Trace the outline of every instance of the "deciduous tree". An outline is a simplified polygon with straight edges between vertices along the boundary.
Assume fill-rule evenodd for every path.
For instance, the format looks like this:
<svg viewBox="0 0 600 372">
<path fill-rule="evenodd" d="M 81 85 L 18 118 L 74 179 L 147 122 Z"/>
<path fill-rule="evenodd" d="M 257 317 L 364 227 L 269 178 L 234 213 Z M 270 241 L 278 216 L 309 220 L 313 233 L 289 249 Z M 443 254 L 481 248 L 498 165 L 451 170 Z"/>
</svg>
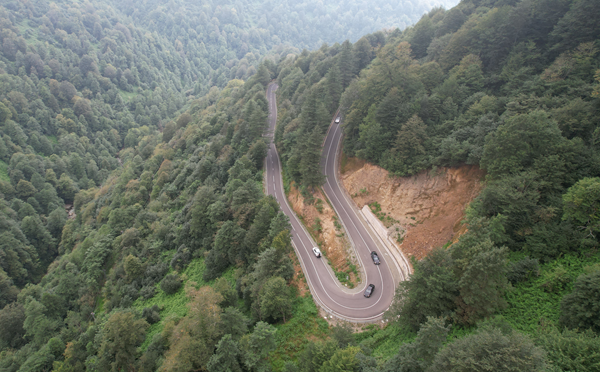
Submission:
<svg viewBox="0 0 600 372">
<path fill-rule="evenodd" d="M 448 344 L 435 357 L 431 369 L 437 371 L 470 371 L 491 370 L 514 371 L 546 371 L 546 354 L 541 348 L 535 346 L 527 336 L 515 331 L 504 332 L 497 328 L 484 328 L 473 334 Z"/>
<path fill-rule="evenodd" d="M 600 178 L 584 178 L 571 187 L 563 196 L 564 209 L 563 220 L 571 220 L 581 228 L 587 230 L 589 234 L 593 235 L 600 230 Z"/>
<path fill-rule="evenodd" d="M 600 333 L 600 319 L 597 314 L 600 308 L 600 269 L 591 273 L 580 275 L 574 283 L 572 292 L 564 296 L 561 302 L 561 316 L 560 320 L 562 324 L 570 328 L 583 330 L 590 329 L 597 333 Z"/>
<path fill-rule="evenodd" d="M 202 287 L 197 290 L 190 286 L 185 289 L 190 300 L 188 304 L 189 312 L 172 330 L 169 337 L 170 347 L 165 354 L 165 360 L 158 371 L 187 371 L 206 367 L 213 354 L 216 345 L 222 335 L 220 325 L 220 318 L 221 310 L 218 305 L 222 300 L 222 296 L 209 287 Z"/>
<path fill-rule="evenodd" d="M 149 325 L 144 319 L 135 319 L 134 313 L 126 312 L 118 312 L 110 316 L 103 328 L 100 348 L 98 353 L 99 363 L 104 370 L 119 371 L 127 369 L 134 365 L 137 354 L 137 349 L 145 339 L 146 331 Z"/>
<path fill-rule="evenodd" d="M 283 319 L 284 323 L 291 315 L 292 305 L 289 289 L 284 279 L 280 277 L 273 277 L 267 281 L 262 289 L 260 296 L 260 308 L 261 310 L 260 319 L 267 319 L 271 318 L 275 320 Z"/>
</svg>

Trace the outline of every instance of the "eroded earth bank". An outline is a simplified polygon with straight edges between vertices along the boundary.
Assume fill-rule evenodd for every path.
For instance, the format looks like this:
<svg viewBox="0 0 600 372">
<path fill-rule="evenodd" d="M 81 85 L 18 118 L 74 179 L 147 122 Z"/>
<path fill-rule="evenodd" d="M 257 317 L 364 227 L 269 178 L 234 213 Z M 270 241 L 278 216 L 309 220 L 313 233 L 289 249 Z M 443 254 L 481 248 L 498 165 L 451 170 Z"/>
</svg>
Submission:
<svg viewBox="0 0 600 372">
<path fill-rule="evenodd" d="M 461 223 L 467 206 L 480 192 L 485 172 L 475 166 L 466 166 L 425 171 L 411 177 L 389 177 L 389 172 L 379 167 L 356 158 L 347 158 L 342 155 L 340 181 L 360 210 L 367 204 L 387 228 L 400 226 L 401 236 L 397 244 L 405 255 L 421 259 L 434 248 L 442 246 L 455 239 L 465 231 Z M 354 266 L 356 262 L 344 230 L 320 189 L 311 194 L 313 199 L 310 203 L 292 184 L 288 195 L 288 199 L 293 209 L 302 219 L 307 228 L 320 245 L 332 267 L 342 282 L 350 286 L 358 284 L 360 279 Z"/>
<path fill-rule="evenodd" d="M 319 245 L 339 280 L 350 287 L 356 286 L 360 281 L 360 277 L 356 265 L 356 259 L 353 252 L 342 225 L 338 219 L 334 210 L 327 202 L 323 193 L 319 188 L 311 194 L 313 200 L 307 200 L 293 183 L 287 196 L 291 206 L 298 216 L 300 216 L 305 226 Z"/>
<path fill-rule="evenodd" d="M 441 168 L 425 171 L 410 177 L 389 177 L 389 172 L 379 167 L 358 159 L 342 157 L 340 181 L 359 208 L 369 204 L 371 209 L 387 227 L 399 224 L 405 231 L 399 245 L 405 255 L 421 259 L 434 248 L 444 245 L 458 236 L 463 232 L 461 223 L 466 207 L 480 192 L 485 172 L 476 166 L 468 165 L 452 168 Z"/>
</svg>

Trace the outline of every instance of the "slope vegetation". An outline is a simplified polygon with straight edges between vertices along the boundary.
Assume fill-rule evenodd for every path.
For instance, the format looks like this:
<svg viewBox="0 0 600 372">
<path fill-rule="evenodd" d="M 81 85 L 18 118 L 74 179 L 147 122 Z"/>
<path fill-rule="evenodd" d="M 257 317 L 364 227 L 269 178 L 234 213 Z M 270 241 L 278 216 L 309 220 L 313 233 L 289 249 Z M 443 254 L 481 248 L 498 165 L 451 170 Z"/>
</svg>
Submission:
<svg viewBox="0 0 600 372">
<path fill-rule="evenodd" d="M 413 176 L 428 188 L 427 174 L 467 165 L 486 172 L 484 187 L 466 209 L 461 238 L 446 248 L 442 240 L 415 265 L 412 280 L 402 283 L 387 318 L 400 328 L 419 332 L 415 341 L 404 346 L 383 366 L 383 370 L 401 370 L 409 365 L 421 370 L 470 370 L 469 360 L 480 360 L 484 368 L 496 369 L 515 347 L 528 356 L 514 361 L 513 370 L 543 370 L 551 363 L 562 369 L 589 368 L 597 359 L 582 362 L 559 351 L 563 342 L 590 356 L 584 344 L 598 351 L 597 322 L 598 295 L 592 283 L 597 283 L 598 212 L 600 176 L 598 153 L 600 78 L 600 28 L 595 20 L 600 16 L 600 3 L 592 0 L 564 1 L 545 0 L 491 1 L 466 0 L 450 10 L 434 9 L 409 30 L 389 32 L 383 41 L 377 34 L 365 36 L 352 45 L 348 43 L 285 59 L 279 65 L 280 124 L 275 137 L 289 178 L 309 191 L 324 182 L 313 167 L 330 118 L 340 106 L 344 125 L 344 153 L 377 165 L 394 176 Z M 371 179 L 356 181 L 364 187 L 348 187 L 386 220 L 406 220 L 406 212 L 429 214 L 427 205 L 408 206 L 394 217 L 391 210 L 378 210 L 394 192 L 377 195 L 383 200 L 368 200 L 367 193 L 386 188 L 392 182 L 380 178 L 380 184 L 369 186 Z M 467 336 L 442 348 L 451 325 L 458 335 Z M 432 242 L 440 230 L 429 229 L 419 243 Z M 498 350 L 497 358 L 484 355 L 488 346 Z M 563 327 L 587 331 L 583 333 L 560 332 Z M 414 215 L 415 228 L 428 226 Z M 464 204 L 475 194 L 466 189 Z M 527 338 L 510 328 L 529 331 Z M 449 178 L 457 170 L 446 171 Z M 505 321 L 498 314 L 511 316 Z"/>
</svg>

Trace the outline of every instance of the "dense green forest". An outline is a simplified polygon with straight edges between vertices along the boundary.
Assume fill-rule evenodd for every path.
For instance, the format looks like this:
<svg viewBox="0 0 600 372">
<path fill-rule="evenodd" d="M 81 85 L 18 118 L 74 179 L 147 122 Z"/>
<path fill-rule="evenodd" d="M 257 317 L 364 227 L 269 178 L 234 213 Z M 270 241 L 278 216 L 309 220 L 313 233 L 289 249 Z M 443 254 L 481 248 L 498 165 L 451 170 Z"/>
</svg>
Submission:
<svg viewBox="0 0 600 372">
<path fill-rule="evenodd" d="M 159 357 L 164 370 L 191 370 L 218 362 L 219 354 L 212 355 L 215 346 L 234 344 L 244 362 L 253 368 L 263 368 L 266 354 L 274 348 L 274 328 L 264 321 L 273 322 L 290 317 L 292 297 L 287 283 L 293 273 L 288 223 L 273 198 L 263 196 L 259 169 L 266 152 L 266 145 L 260 135 L 265 125 L 266 110 L 265 87 L 270 78 L 259 81 L 260 73 L 245 83 L 235 80 L 210 98 L 194 101 L 189 111 L 179 116 L 172 134 L 154 132 L 143 137 L 142 143 L 120 150 L 123 165 L 111 174 L 101 187 L 78 191 L 74 199 L 76 218 L 65 223 L 58 246 L 61 256 L 54 261 L 39 284 L 28 284 L 17 293 L 3 292 L 3 301 L 17 300 L 4 307 L 0 314 L 3 347 L 2 370 L 47 370 L 53 367 L 56 371 L 126 369 L 135 364 L 139 370 L 156 370 Z M 5 221 L 20 218 L 18 213 L 33 208 L 22 201 L 4 206 Z M 30 217 L 25 214 L 21 223 L 22 236 L 34 245 L 44 238 L 52 241 L 52 235 L 40 235 L 36 241 L 23 225 Z M 149 325 L 159 323 L 143 355 L 139 358 L 137 349 L 145 339 Z M 163 308 L 149 299 L 173 306 L 170 318 L 160 319 Z M 252 127 L 250 117 L 262 117 L 258 127 Z M 237 269 L 222 277 L 231 264 Z M 251 319 L 254 326 L 251 333 L 246 333 Z M 148 144 L 152 144 L 151 151 L 141 152 Z M 242 294 L 243 302 L 238 304 L 238 293 Z M 211 288 L 205 285 L 218 278 Z M 12 205 L 22 205 L 17 212 Z"/>
<path fill-rule="evenodd" d="M 339 30 L 350 36 L 362 28 L 376 29 L 383 18 L 395 21 L 387 9 L 367 7 L 367 3 L 347 2 L 336 7 L 318 8 L 326 12 L 320 32 L 312 23 L 317 15 L 293 4 L 275 7 L 257 3 L 136 2 L 6 1 L 0 5 L 0 187 L 1 197 L 0 289 L 0 371 L 158 370 L 222 369 L 224 359 L 235 369 L 264 370 L 295 357 L 307 341 L 298 335 L 299 328 L 312 324 L 312 333 L 324 338 L 328 332 L 310 299 L 297 297 L 290 281 L 293 271 L 287 222 L 273 199 L 262 195 L 260 167 L 267 147 L 260 138 L 266 122 L 267 108 L 264 89 L 277 72 L 274 62 L 301 47 L 344 40 Z M 333 12 L 353 17 L 362 9 L 355 25 L 339 22 L 335 31 L 329 25 Z M 426 9 L 406 2 L 401 6 L 413 20 Z M 265 358 L 274 350 L 278 360 Z M 271 25 L 267 26 L 262 12 L 268 14 Z M 283 34 L 292 22 L 296 28 Z"/>
<path fill-rule="evenodd" d="M 193 98 L 207 95 L 211 101 L 231 79 L 246 79 L 256 73 L 260 57 L 270 53 L 267 64 L 295 50 L 288 44 L 311 45 L 322 42 L 320 36 L 329 35 L 328 40 L 343 40 L 333 31 L 323 32 L 312 26 L 314 16 L 282 5 L 273 9 L 272 4 L 243 3 L 149 2 L 82 2 L 68 1 L 50 2 L 41 1 L 6 1 L 0 8 L 0 188 L 6 205 L 20 215 L 17 221 L 10 212 L 5 213 L 7 237 L 2 269 L 17 288 L 39 280 L 58 253 L 62 227 L 67 219 L 63 204 L 72 204 L 78 191 L 92 189 L 103 184 L 111 172 L 119 168 L 122 162 L 119 153 L 123 148 L 142 146 L 146 158 L 156 144 L 148 136 L 164 129 L 166 137 L 191 118 L 184 116 L 177 124 L 173 121 Z M 381 22 L 392 26 L 390 14 L 381 9 L 375 10 L 358 2 L 338 4 L 348 12 L 364 9 L 370 16 L 362 14 L 361 27 L 373 27 Z M 305 23 L 296 23 L 294 31 L 280 37 L 274 36 L 299 15 L 306 14 Z M 263 29 L 264 13 L 279 23 Z M 413 18 L 424 10 L 407 4 Z M 350 24 L 344 27 L 344 34 L 360 29 Z M 326 17 L 338 9 L 322 9 Z"/>
<path fill-rule="evenodd" d="M 385 333 L 390 339 L 404 340 L 416 331 L 416 338 L 386 355 L 393 356 L 375 368 L 388 371 L 511 370 L 595 370 L 599 368 L 600 271 L 598 247 L 600 188 L 600 160 L 598 153 L 600 86 L 600 3 L 592 0 L 563 1 L 559 0 L 487 1 L 468 0 L 449 10 L 434 9 L 406 31 L 367 35 L 353 44 L 329 47 L 283 60 L 278 66 L 280 112 L 276 138 L 288 178 L 308 190 L 323 183 L 323 177 L 315 177 L 321 144 L 333 113 L 340 107 L 344 125 L 344 153 L 382 166 L 396 176 L 409 176 L 426 170 L 435 173 L 442 167 L 475 164 L 488 171 L 483 192 L 469 206 L 464 222 L 469 229 L 456 244 L 438 248 L 422 260 L 414 263 L 414 275 L 401 285 L 386 317 L 393 323 Z M 363 340 L 361 345 L 382 346 L 388 343 L 379 336 Z"/>
<path fill-rule="evenodd" d="M 217 67 L 236 55 L 241 58 L 249 51 L 260 50 L 262 55 L 281 43 L 290 44 L 299 49 L 307 48 L 316 49 L 324 43 L 331 44 L 345 40 L 355 41 L 364 35 L 382 29 L 404 28 L 417 22 L 423 14 L 435 7 L 452 7 L 458 2 L 454 0 L 404 0 L 400 1 L 382 0 L 375 3 L 363 0 L 303 1 L 250 1 L 246 0 L 230 1 L 206 1 L 201 3 L 183 0 L 173 1 L 111 1 L 112 5 L 139 23 L 146 24 L 153 31 L 166 35 L 173 40 L 180 40 L 185 46 L 195 38 L 208 39 L 215 47 L 216 55 L 209 54 L 201 57 L 214 59 Z M 235 53 L 227 53 L 228 49 Z"/>
<path fill-rule="evenodd" d="M 600 367 L 600 256 L 598 252 L 600 169 L 597 152 L 600 93 L 600 4 L 593 0 L 466 0 L 450 10 L 435 7 L 410 29 L 400 30 L 438 2 L 321 2 L 55 1 L 39 1 L 3 1 L 0 17 L 0 371 L 240 371 L 332 372 L 505 370 L 592 371 Z M 311 298 L 298 295 L 287 221 L 273 198 L 263 195 L 261 168 L 267 147 L 262 137 L 268 111 L 265 90 L 272 78 L 278 81 L 279 120 L 275 138 L 289 179 L 303 186 L 304 192 L 324 181 L 318 171 L 321 143 L 331 117 L 340 106 L 345 128 L 344 152 L 380 165 L 398 176 L 463 164 L 477 164 L 487 171 L 486 188 L 467 210 L 468 231 L 456 244 L 438 249 L 414 265 L 414 277 L 400 286 L 385 329 L 369 326 L 355 335 L 347 325 L 330 327 L 319 317 Z"/>
</svg>

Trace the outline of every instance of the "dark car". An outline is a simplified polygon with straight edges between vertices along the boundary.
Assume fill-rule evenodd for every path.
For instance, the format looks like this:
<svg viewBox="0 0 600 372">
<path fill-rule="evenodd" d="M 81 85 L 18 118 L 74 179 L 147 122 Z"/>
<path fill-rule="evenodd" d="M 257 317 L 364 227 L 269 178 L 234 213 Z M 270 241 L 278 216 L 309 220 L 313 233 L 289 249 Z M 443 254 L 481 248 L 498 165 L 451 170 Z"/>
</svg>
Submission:
<svg viewBox="0 0 600 372">
<path fill-rule="evenodd" d="M 375 286 L 373 284 L 369 284 L 366 289 L 364 293 L 364 296 L 368 298 L 373 294 Z"/>
<path fill-rule="evenodd" d="M 380 264 L 380 260 L 376 252 L 374 251 L 372 251 L 371 254 L 372 259 L 375 265 L 379 265 Z"/>
</svg>

